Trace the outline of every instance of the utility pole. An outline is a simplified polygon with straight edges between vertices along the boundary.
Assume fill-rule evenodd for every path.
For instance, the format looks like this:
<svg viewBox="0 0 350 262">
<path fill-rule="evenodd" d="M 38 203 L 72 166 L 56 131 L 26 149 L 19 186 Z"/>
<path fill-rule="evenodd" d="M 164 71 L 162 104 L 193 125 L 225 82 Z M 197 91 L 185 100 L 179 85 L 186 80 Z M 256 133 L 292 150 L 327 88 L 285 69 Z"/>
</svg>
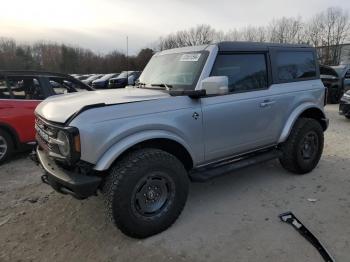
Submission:
<svg viewBox="0 0 350 262">
<path fill-rule="evenodd" d="M 126 61 L 127 75 L 127 82 L 128 80 L 128 74 L 129 68 L 128 53 L 128 36 L 126 36 Z"/>
</svg>

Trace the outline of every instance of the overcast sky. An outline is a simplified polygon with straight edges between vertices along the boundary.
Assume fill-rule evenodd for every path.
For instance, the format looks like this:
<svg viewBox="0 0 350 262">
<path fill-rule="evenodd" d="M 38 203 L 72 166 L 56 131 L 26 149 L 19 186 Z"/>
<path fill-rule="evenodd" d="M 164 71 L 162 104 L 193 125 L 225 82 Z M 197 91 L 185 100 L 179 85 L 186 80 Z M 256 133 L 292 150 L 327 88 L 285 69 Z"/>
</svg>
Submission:
<svg viewBox="0 0 350 262">
<path fill-rule="evenodd" d="M 39 40 L 62 42 L 77 45 L 103 53 L 116 49 L 125 51 L 126 36 L 129 36 L 129 48 L 133 54 L 140 49 L 154 44 L 160 36 L 201 24 L 208 24 L 216 29 L 226 31 L 233 28 L 238 28 L 250 25 L 266 25 L 274 18 L 278 18 L 283 16 L 294 17 L 300 16 L 307 19 L 330 6 L 338 6 L 350 10 L 350 0 L 238 0 L 120 0 L 4 0 L 0 0 L 0 36 L 11 37 L 21 41 L 29 42 Z"/>
</svg>

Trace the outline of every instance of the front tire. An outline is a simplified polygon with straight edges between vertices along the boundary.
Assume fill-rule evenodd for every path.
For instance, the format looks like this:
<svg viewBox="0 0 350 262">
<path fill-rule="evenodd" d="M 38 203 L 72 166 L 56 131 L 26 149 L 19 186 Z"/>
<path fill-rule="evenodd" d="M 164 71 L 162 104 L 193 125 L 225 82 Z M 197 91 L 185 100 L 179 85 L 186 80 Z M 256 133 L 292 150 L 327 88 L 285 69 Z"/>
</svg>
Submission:
<svg viewBox="0 0 350 262">
<path fill-rule="evenodd" d="M 317 120 L 309 118 L 299 118 L 296 122 L 287 140 L 282 144 L 281 148 L 283 153 L 279 160 L 282 166 L 287 170 L 296 174 L 303 174 L 307 173 L 311 171 L 315 168 L 319 161 L 323 151 L 324 141 L 324 137 L 323 130 L 320 124 Z"/>
<path fill-rule="evenodd" d="M 105 197 L 108 213 L 111 219 L 122 232 L 130 237 L 143 238 L 162 232 L 173 224 L 182 211 L 187 199 L 189 185 L 189 181 L 187 173 L 182 163 L 174 156 L 162 150 L 148 148 L 131 152 L 114 164 L 106 180 L 102 191 Z"/>
<path fill-rule="evenodd" d="M 13 142 L 11 136 L 5 131 L 0 129 L 0 164 L 4 163 L 8 158 L 12 155 L 14 148 Z"/>
</svg>

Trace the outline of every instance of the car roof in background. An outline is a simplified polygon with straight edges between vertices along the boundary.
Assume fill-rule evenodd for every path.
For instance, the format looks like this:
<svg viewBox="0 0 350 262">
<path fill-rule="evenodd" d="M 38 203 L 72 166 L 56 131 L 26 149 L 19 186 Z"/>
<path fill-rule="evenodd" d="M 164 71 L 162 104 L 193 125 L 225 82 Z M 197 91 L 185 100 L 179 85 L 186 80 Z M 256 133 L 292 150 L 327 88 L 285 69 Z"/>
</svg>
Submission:
<svg viewBox="0 0 350 262">
<path fill-rule="evenodd" d="M 327 78 L 329 76 L 334 76 L 339 77 L 339 76 L 336 70 L 330 66 L 324 65 L 320 65 L 320 72 L 321 78 Z"/>
<path fill-rule="evenodd" d="M 0 70 L 0 76 L 37 76 L 56 77 L 62 77 L 74 79 L 74 77 L 70 75 L 61 73 L 57 73 L 44 71 L 39 71 L 21 70 Z"/>
<path fill-rule="evenodd" d="M 87 90 L 89 90 L 93 91 L 94 89 L 89 86 L 85 84 L 81 81 L 68 74 L 58 73 L 43 71 L 41 71 L 19 70 L 15 71 L 16 70 L 0 70 L 0 77 L 3 76 L 3 77 L 8 76 L 21 77 L 40 77 L 40 76 L 44 77 L 48 77 L 65 78 L 70 80 L 74 82 L 79 82 L 80 84 L 85 86 Z"/>
</svg>

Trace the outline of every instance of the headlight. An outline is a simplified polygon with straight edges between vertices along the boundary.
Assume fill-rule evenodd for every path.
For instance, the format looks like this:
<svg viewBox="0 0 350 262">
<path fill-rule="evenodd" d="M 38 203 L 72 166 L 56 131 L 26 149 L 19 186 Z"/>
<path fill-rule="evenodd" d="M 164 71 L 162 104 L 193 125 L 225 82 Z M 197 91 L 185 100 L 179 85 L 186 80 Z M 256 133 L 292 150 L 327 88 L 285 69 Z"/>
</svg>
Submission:
<svg viewBox="0 0 350 262">
<path fill-rule="evenodd" d="M 68 137 L 66 133 L 62 131 L 58 131 L 57 136 L 57 141 L 58 139 L 61 143 L 57 145 L 59 146 L 58 147 L 60 152 L 64 157 L 66 157 L 70 155 L 70 142 Z"/>
</svg>

